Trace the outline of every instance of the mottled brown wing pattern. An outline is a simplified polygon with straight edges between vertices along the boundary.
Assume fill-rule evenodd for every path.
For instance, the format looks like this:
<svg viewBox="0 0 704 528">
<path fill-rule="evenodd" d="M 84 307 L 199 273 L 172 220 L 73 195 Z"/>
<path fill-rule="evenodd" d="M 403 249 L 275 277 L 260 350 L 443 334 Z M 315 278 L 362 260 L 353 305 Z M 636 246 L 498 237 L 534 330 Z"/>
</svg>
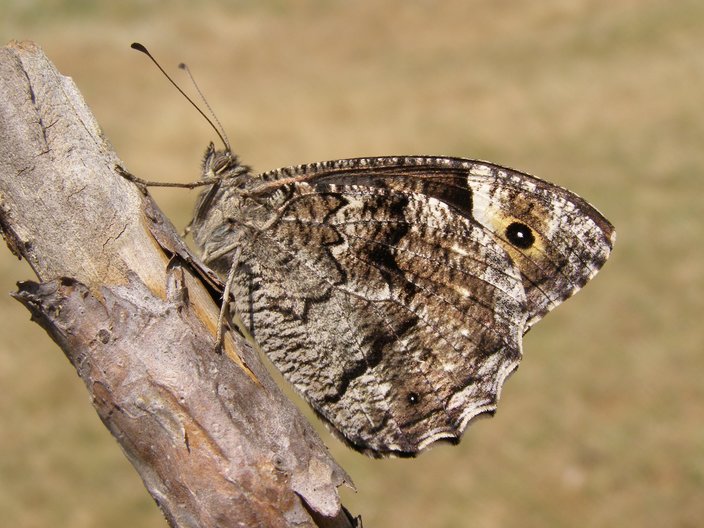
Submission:
<svg viewBox="0 0 704 528">
<path fill-rule="evenodd" d="M 610 253 L 615 236 L 613 226 L 595 209 L 585 201 L 570 191 L 518 172 L 485 164 L 475 164 L 468 177 L 469 186 L 474 190 L 473 216 L 495 235 L 498 242 L 509 254 L 521 271 L 528 302 L 528 329 L 546 313 L 571 296 L 588 282 L 604 264 Z M 517 247 L 508 240 L 507 229 L 516 224 L 529 225 L 534 239 L 529 248 Z"/>
<path fill-rule="evenodd" d="M 236 237 L 241 251 L 234 278 L 233 295 L 239 314 L 267 355 L 319 414 L 353 447 L 373 455 L 413 455 L 436 440 L 457 440 L 473 416 L 494 410 L 503 382 L 521 359 L 521 337 L 529 324 L 588 280 L 580 274 L 579 262 L 593 274 L 607 257 L 611 234 L 601 216 L 570 193 L 539 180 L 492 165 L 458 159 L 414 157 L 344 160 L 284 169 L 245 179 L 223 180 L 220 190 L 208 194 L 207 214 L 198 213 L 193 226 L 194 238 L 215 270 L 225 277 L 230 269 L 232 252 L 214 257 Z M 529 225 L 540 245 L 540 254 L 529 248 L 517 248 L 506 235 L 507 224 Z M 550 194 L 586 209 L 561 220 L 559 206 L 550 208 Z M 557 233 L 571 222 L 578 224 L 575 236 Z M 492 206 L 504 224 L 479 210 Z M 589 253 L 580 246 L 585 240 L 601 246 Z M 535 189 L 520 186 L 523 181 L 536 182 Z M 548 247 L 554 241 L 563 245 L 558 250 Z M 548 218 L 538 218 L 538 212 L 553 214 Z"/>
</svg>

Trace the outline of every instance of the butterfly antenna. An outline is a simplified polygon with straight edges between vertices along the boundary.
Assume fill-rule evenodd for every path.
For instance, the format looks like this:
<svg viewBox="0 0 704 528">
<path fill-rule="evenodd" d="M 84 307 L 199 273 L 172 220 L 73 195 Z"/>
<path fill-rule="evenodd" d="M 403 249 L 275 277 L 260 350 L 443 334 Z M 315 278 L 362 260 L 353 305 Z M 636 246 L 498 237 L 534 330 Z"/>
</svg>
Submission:
<svg viewBox="0 0 704 528">
<path fill-rule="evenodd" d="M 225 146 L 228 152 L 231 152 L 231 148 L 229 142 L 224 134 L 202 110 L 180 87 L 167 73 L 158 62 L 151 54 L 144 45 L 136 42 L 131 44 L 131 48 L 136 50 L 146 55 L 157 67 L 169 81 L 201 115 L 211 126 Z M 208 106 L 208 108 L 212 114 L 212 109 Z M 222 124 L 221 126 L 218 120 L 218 124 L 222 129 Z"/>
<path fill-rule="evenodd" d="M 199 95 L 201 100 L 208 110 L 213 119 L 218 126 L 221 133 L 220 135 L 227 148 L 227 150 L 231 152 L 230 144 L 224 128 L 222 124 L 217 117 L 217 116 L 210 105 L 199 87 L 188 66 L 184 63 L 180 63 L 178 67 L 185 71 Z"/>
</svg>

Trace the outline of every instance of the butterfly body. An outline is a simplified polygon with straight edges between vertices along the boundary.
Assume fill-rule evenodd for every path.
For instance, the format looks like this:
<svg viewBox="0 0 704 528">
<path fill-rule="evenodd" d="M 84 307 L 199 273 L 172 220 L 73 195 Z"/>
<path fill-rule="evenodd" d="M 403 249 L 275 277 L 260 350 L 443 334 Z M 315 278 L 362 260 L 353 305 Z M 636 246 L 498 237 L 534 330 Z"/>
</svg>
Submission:
<svg viewBox="0 0 704 528">
<path fill-rule="evenodd" d="M 316 410 L 353 448 L 374 455 L 412 456 L 437 440 L 457 441 L 473 416 L 494 411 L 503 383 L 521 360 L 521 337 L 543 315 L 583 286 L 605 262 L 613 245 L 613 227 L 593 207 L 569 191 L 517 171 L 482 162 L 457 158 L 416 156 L 361 158 L 310 164 L 252 175 L 228 151 L 216 151 L 211 145 L 206 154 L 203 174 L 218 181 L 201 196 L 191 228 L 205 262 L 223 277 L 232 276 L 232 299 L 246 327 L 274 364 Z"/>
</svg>

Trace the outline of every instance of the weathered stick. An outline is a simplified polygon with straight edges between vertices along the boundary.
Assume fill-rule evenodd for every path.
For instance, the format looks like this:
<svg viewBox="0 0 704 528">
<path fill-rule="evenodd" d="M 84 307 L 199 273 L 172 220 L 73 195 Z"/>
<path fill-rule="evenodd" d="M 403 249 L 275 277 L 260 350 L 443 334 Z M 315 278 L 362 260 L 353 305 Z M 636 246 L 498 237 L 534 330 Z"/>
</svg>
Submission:
<svg viewBox="0 0 704 528">
<path fill-rule="evenodd" d="M 118 161 L 71 79 L 61 76 L 34 43 L 13 43 L 0 50 L 0 227 L 11 250 L 28 261 L 42 283 L 22 283 L 16 296 L 62 348 L 91 393 L 98 414 L 119 442 L 173 527 L 283 526 L 351 526 L 355 524 L 341 506 L 336 488 L 349 479 L 296 408 L 282 395 L 250 348 L 227 337 L 224 354 L 215 353 L 214 336 L 218 309 L 198 275 L 193 273 L 190 254 L 152 201 L 114 171 Z"/>
</svg>

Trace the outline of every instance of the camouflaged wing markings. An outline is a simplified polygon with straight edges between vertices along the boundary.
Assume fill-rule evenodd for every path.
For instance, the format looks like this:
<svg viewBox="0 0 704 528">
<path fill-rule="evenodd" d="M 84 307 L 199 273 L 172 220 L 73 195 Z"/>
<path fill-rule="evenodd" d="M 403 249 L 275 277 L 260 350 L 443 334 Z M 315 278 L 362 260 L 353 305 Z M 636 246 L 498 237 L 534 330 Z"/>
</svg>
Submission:
<svg viewBox="0 0 704 528">
<path fill-rule="evenodd" d="M 412 456 L 437 440 L 457 441 L 473 416 L 494 411 L 502 385 L 521 360 L 521 337 L 543 314 L 573 294 L 603 265 L 612 246 L 613 228 L 594 208 L 568 191 L 519 172 L 483 162 L 444 157 L 398 157 L 340 160 L 292 167 L 257 175 L 227 175 L 240 165 L 228 153 L 209 149 L 204 167 L 224 167 L 218 189 L 205 192 L 192 226 L 195 241 L 214 270 L 226 278 L 231 266 L 232 252 L 208 259 L 236 239 L 241 251 L 233 286 L 234 304 L 265 353 L 317 412 L 351 447 L 374 456 Z M 505 228 L 512 222 L 526 223 L 537 236 L 533 247 L 520 251 L 506 239 Z"/>
</svg>

